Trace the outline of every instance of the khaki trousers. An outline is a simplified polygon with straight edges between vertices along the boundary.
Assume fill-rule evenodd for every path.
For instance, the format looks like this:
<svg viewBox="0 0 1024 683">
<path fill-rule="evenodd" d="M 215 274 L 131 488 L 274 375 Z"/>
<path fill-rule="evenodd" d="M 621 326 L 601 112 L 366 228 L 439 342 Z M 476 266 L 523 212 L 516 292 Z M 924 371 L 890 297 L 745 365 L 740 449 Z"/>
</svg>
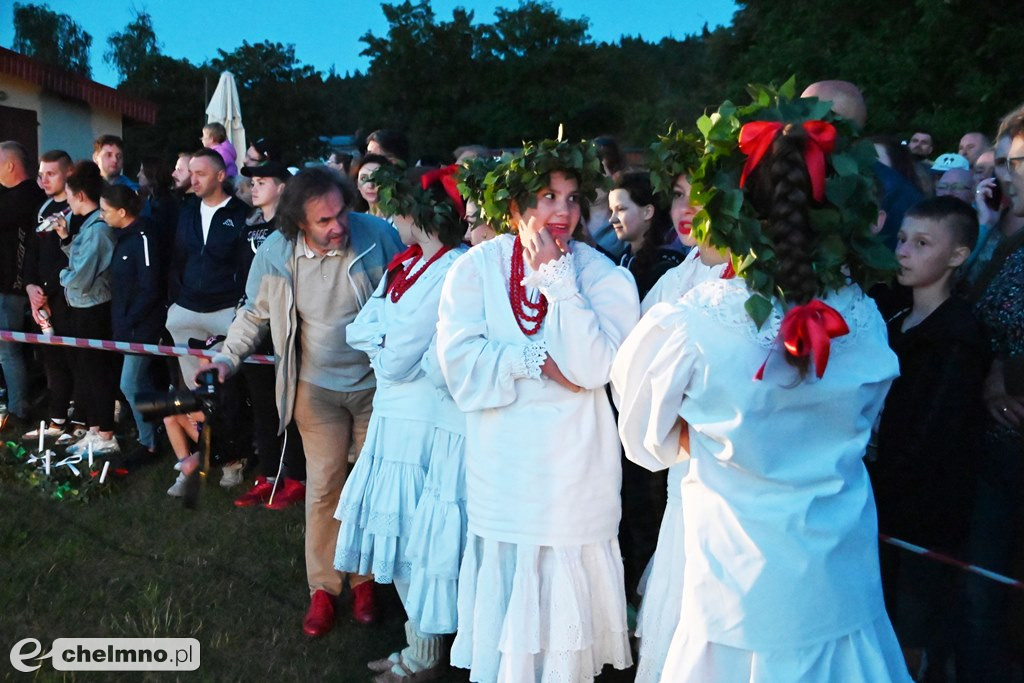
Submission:
<svg viewBox="0 0 1024 683">
<path fill-rule="evenodd" d="M 296 392 L 294 417 L 300 433 L 306 457 L 305 542 L 305 558 L 310 594 L 321 589 L 335 596 L 341 593 L 343 576 L 333 566 L 340 523 L 334 516 L 347 473 L 349 448 L 354 442 L 356 453 L 361 450 L 366 437 L 371 412 L 374 389 L 351 392 L 337 392 L 299 380 Z M 370 577 L 351 576 L 350 582 L 356 586 Z"/>
</svg>

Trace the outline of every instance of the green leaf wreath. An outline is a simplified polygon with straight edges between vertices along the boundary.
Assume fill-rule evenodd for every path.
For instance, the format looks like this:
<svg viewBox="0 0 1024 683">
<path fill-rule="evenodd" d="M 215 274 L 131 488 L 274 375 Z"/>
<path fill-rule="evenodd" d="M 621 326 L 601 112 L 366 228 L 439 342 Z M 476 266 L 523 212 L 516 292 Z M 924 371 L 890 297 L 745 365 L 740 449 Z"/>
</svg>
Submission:
<svg viewBox="0 0 1024 683">
<path fill-rule="evenodd" d="M 650 145 L 647 156 L 652 187 L 657 194 L 671 198 L 676 179 L 681 175 L 690 176 L 699 165 L 704 146 L 696 134 L 669 126 L 668 133 L 659 136 L 657 141 Z"/>
<path fill-rule="evenodd" d="M 525 142 L 522 149 L 515 154 L 501 160 L 485 177 L 483 182 L 484 190 L 480 206 L 482 215 L 497 232 L 508 232 L 511 228 L 513 201 L 519 202 L 523 209 L 531 201 L 534 195 L 549 184 L 551 172 L 562 171 L 574 176 L 579 181 L 579 191 L 587 201 L 594 201 L 598 188 L 605 187 L 608 182 L 596 148 L 591 141 L 574 142 L 547 139 L 540 142 Z"/>
<path fill-rule="evenodd" d="M 477 220 L 477 225 L 487 221 L 483 211 L 485 184 L 488 174 L 497 168 L 501 160 L 495 157 L 472 157 L 462 161 L 456 174 L 457 187 L 465 200 L 473 202 L 480 210 Z"/>
<path fill-rule="evenodd" d="M 818 120 L 831 122 L 838 132 L 834 150 L 826 161 L 826 201 L 812 208 L 809 215 L 817 236 L 810 252 L 821 296 L 852 281 L 865 289 L 891 278 L 897 267 L 894 254 L 871 232 L 878 216 L 874 168 L 877 158 L 872 142 L 861 138 L 852 123 L 830 112 L 830 102 L 796 97 L 794 77 L 780 87 L 753 85 L 748 88 L 753 102 L 741 107 L 726 100 L 716 112 L 699 118 L 697 125 L 703 137 L 704 153 L 691 178 L 693 204 L 704 207 L 696 214 L 693 226 L 696 239 L 730 251 L 734 271 L 745 280 L 753 293 L 745 308 L 759 328 L 771 314 L 773 297 L 785 298 L 774 282 L 778 266 L 772 242 L 763 230 L 764 222 L 757 214 L 738 183 L 747 158 L 739 149 L 740 128 L 749 121 L 777 121 L 797 123 Z"/>
<path fill-rule="evenodd" d="M 431 234 L 440 234 L 444 226 L 461 221 L 455 208 L 448 202 L 436 202 L 429 191 L 421 187 L 418 180 L 410 177 L 403 164 L 387 164 L 379 167 L 369 176 L 368 181 L 378 186 L 378 205 L 384 216 L 410 216 L 418 227 Z"/>
<path fill-rule="evenodd" d="M 105 460 L 101 458 L 96 459 L 91 469 L 86 459 L 70 464 L 58 465 L 64 458 L 52 456 L 50 473 L 47 477 L 42 460 L 36 455 L 29 452 L 20 444 L 13 442 L 0 443 L 0 481 L 20 484 L 54 500 L 86 502 L 98 496 L 109 493 L 112 489 L 116 478 L 114 469 L 110 468 L 104 481 L 100 483 L 100 477 Z"/>
</svg>

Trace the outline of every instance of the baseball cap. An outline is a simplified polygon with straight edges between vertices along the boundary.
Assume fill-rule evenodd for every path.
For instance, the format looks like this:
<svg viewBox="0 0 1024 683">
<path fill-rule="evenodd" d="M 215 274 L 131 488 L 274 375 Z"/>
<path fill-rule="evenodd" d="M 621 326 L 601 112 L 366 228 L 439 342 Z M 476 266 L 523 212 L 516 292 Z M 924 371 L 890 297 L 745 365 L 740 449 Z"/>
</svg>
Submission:
<svg viewBox="0 0 1024 683">
<path fill-rule="evenodd" d="M 940 155 L 935 161 L 931 167 L 931 171 L 938 173 L 943 173 L 950 170 L 957 169 L 970 170 L 970 162 L 963 156 L 956 153 L 946 153 Z"/>
<path fill-rule="evenodd" d="M 241 174 L 249 178 L 258 177 L 269 177 L 276 178 L 283 182 L 287 182 L 293 175 L 283 163 L 271 160 L 257 166 L 246 166 L 241 169 Z"/>
</svg>

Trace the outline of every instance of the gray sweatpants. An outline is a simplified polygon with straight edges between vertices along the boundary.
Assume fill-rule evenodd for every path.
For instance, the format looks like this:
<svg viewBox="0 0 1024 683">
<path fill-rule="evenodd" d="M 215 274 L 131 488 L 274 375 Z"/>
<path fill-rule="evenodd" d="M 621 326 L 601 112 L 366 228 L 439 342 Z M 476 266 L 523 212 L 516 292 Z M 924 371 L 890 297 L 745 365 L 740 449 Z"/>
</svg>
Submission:
<svg viewBox="0 0 1024 683">
<path fill-rule="evenodd" d="M 234 317 L 235 308 L 228 308 L 206 313 L 196 312 L 172 303 L 168 311 L 166 326 L 174 341 L 176 346 L 187 346 L 190 338 L 203 339 L 218 335 L 225 335 Z M 195 356 L 180 356 L 178 361 L 186 386 L 190 389 L 194 389 L 196 385 L 194 379 L 200 365 L 200 358 Z"/>
</svg>

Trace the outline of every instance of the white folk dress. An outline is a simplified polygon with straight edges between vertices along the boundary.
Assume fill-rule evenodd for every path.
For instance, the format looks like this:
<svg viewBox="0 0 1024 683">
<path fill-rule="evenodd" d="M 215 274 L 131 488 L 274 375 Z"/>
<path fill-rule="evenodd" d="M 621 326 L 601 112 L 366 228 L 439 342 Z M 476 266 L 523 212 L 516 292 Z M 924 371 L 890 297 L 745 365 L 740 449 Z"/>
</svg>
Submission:
<svg viewBox="0 0 1024 683">
<path fill-rule="evenodd" d="M 742 279 L 709 281 L 695 288 L 678 303 L 654 306 L 624 343 L 613 368 L 612 383 L 620 407 L 620 431 L 628 458 L 653 469 L 679 461 L 680 417 L 689 426 L 690 466 L 681 483 L 686 561 L 679 622 L 664 667 L 661 681 L 789 682 L 904 682 L 910 679 L 883 603 L 878 562 L 876 511 L 863 456 L 872 425 L 898 368 L 876 306 L 853 285 L 824 299 L 846 319 L 851 333 L 833 340 L 827 370 L 820 381 L 811 372 L 802 382 L 775 347 L 761 382 L 752 378 L 774 346 L 783 314 L 779 305 L 759 332 L 742 307 L 749 294 Z"/>
<path fill-rule="evenodd" d="M 655 304 L 663 302 L 675 303 L 691 289 L 702 282 L 719 278 L 726 268 L 726 263 L 719 264 L 712 266 L 706 266 L 699 260 L 699 248 L 693 247 L 686 255 L 681 263 L 666 272 L 655 284 L 641 302 L 641 314 L 646 314 Z"/>
<path fill-rule="evenodd" d="M 641 579 L 639 591 L 643 597 L 637 617 L 636 637 L 639 645 L 635 683 L 658 683 L 674 632 L 679 620 L 685 563 L 683 514 L 680 487 L 683 478 L 688 470 L 688 460 L 669 466 L 667 485 L 667 503 L 660 528 L 656 549 Z M 657 304 L 662 302 L 675 303 L 693 288 L 703 282 L 720 278 L 726 267 L 726 263 L 706 267 L 700 259 L 698 248 L 692 248 L 682 262 L 662 276 L 641 303 L 641 309 L 644 314 Z"/>
<path fill-rule="evenodd" d="M 459 583 L 459 629 L 450 655 L 453 665 L 471 669 L 471 681 L 591 681 L 608 662 L 620 670 L 631 664 L 621 557 L 617 542 L 621 477 L 620 451 L 612 410 L 604 388 L 617 347 L 637 321 L 640 305 L 631 275 L 586 245 L 573 242 L 570 253 L 534 272 L 525 265 L 526 293 L 533 302 L 542 291 L 550 305 L 538 334 L 526 336 L 515 321 L 509 298 L 510 266 L 514 237 L 506 234 L 473 248 L 453 266 L 445 283 L 438 326 L 438 347 L 441 367 L 455 401 L 467 414 L 466 451 L 469 537 Z M 542 376 L 539 368 L 548 353 L 566 377 L 583 389 L 577 394 Z"/>
<path fill-rule="evenodd" d="M 465 417 L 438 382 L 436 350 L 433 344 L 442 285 L 447 271 L 463 252 L 453 249 L 431 265 L 396 303 L 385 292 L 385 279 L 348 328 L 346 338 L 352 347 L 367 353 L 378 382 L 365 445 L 342 492 L 335 515 L 341 522 L 334 566 L 341 571 L 373 575 L 378 584 L 403 581 L 417 584 L 416 594 L 406 607 L 422 633 L 447 633 L 455 629 L 455 579 L 465 541 L 464 485 L 463 466 Z M 416 529 L 429 529 L 429 548 L 416 535 Z"/>
</svg>

